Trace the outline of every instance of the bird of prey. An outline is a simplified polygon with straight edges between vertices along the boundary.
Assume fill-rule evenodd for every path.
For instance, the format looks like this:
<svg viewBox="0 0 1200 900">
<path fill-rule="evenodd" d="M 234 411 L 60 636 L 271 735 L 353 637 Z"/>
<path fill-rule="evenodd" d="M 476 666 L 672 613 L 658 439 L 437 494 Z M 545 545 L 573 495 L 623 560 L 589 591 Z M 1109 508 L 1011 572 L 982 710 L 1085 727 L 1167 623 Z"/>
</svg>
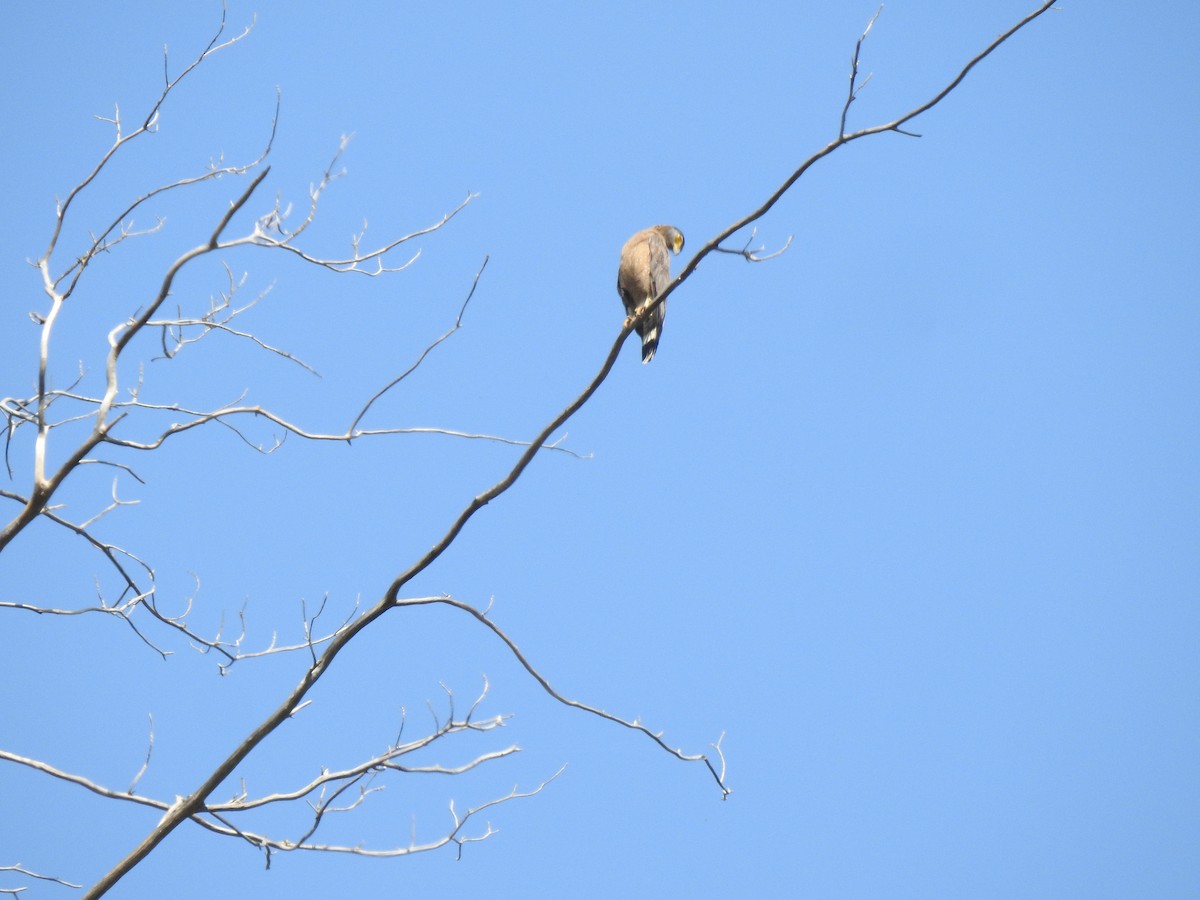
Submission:
<svg viewBox="0 0 1200 900">
<path fill-rule="evenodd" d="M 670 282 L 670 262 L 669 251 L 677 255 L 684 247 L 684 236 L 680 230 L 671 225 L 657 225 L 632 235 L 622 248 L 617 281 L 617 289 L 628 315 L 633 317 L 662 292 Z M 666 303 L 662 302 L 637 325 L 637 331 L 642 339 L 642 363 L 647 363 L 653 358 L 658 344 L 666 310 Z"/>
</svg>

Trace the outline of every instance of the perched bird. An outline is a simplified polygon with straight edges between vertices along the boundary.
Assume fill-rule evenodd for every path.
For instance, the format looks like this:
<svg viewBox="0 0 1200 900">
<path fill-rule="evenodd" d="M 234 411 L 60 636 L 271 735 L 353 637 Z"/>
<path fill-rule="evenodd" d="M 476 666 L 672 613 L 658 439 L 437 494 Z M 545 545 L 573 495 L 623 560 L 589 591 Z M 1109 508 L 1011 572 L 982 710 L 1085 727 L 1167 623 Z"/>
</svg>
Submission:
<svg viewBox="0 0 1200 900">
<path fill-rule="evenodd" d="M 622 248 L 617 281 L 617 289 L 628 315 L 633 316 L 662 292 L 670 282 L 670 263 L 668 250 L 678 256 L 684 245 L 684 236 L 680 230 L 671 225 L 657 225 L 632 235 Z M 666 302 L 662 302 L 637 325 L 637 332 L 642 338 L 642 363 L 647 363 L 653 358 L 658 344 L 666 310 Z"/>
</svg>

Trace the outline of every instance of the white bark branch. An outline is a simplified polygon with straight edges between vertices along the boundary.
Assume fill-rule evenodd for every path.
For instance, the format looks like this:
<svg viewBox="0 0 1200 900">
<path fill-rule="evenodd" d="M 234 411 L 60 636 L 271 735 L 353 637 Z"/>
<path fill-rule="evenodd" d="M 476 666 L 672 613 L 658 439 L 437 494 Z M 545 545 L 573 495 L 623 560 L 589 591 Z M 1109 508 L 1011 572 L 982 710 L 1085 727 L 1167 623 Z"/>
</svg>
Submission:
<svg viewBox="0 0 1200 900">
<path fill-rule="evenodd" d="M 369 786 L 369 780 L 389 771 L 411 775 L 460 775 L 520 752 L 516 745 L 478 754 L 457 766 L 403 764 L 401 758 L 466 732 L 485 733 L 504 726 L 506 718 L 501 715 L 478 719 L 474 716 L 489 691 L 487 680 L 465 717 L 459 718 L 454 715 L 453 695 L 447 690 L 451 711 L 444 721 L 436 721 L 434 731 L 410 741 L 397 740 L 383 752 L 350 767 L 334 771 L 326 770 L 298 788 L 248 799 L 245 791 L 225 802 L 207 803 L 187 816 L 190 821 L 216 834 L 243 839 L 268 855 L 277 851 L 303 851 L 332 852 L 381 857 L 394 857 L 435 850 L 449 844 L 461 845 L 482 840 L 494 833 L 489 825 L 483 834 L 465 835 L 462 830 L 480 812 L 511 800 L 536 795 L 563 770 L 527 792 L 516 789 L 457 815 L 451 800 L 452 827 L 436 840 L 377 849 L 312 842 L 327 815 L 350 811 L 382 788 Z M 169 801 L 137 795 L 135 787 L 148 768 L 154 741 L 153 720 L 146 758 L 127 791 L 111 789 L 77 773 L 68 772 L 43 761 L 0 750 L 0 759 L 81 787 L 100 796 L 148 807 L 169 815 L 183 806 L 182 797 Z M 297 838 L 274 838 L 248 830 L 233 820 L 267 807 L 283 806 L 306 800 L 309 821 Z M 351 799 L 339 803 L 350 793 Z"/>
<path fill-rule="evenodd" d="M 0 865 L 0 873 L 11 872 L 38 880 L 54 883 L 61 886 L 78 889 L 83 887 L 83 885 L 70 882 L 54 876 L 44 875 L 18 864 Z M 0 894 L 6 894 L 16 897 L 28 888 L 22 887 L 0 888 Z"/>
</svg>

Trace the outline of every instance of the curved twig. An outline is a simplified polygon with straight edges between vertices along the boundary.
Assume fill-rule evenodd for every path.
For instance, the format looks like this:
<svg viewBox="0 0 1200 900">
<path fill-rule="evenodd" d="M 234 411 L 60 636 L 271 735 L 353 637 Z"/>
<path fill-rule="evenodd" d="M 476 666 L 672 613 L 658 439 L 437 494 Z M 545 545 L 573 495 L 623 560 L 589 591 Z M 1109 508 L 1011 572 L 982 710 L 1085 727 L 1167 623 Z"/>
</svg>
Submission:
<svg viewBox="0 0 1200 900">
<path fill-rule="evenodd" d="M 477 286 L 490 257 L 486 256 L 475 275 L 468 293 L 451 328 L 423 349 L 415 361 L 403 372 L 373 395 L 366 403 L 347 429 L 347 434 L 353 434 L 361 421 L 374 403 L 387 392 L 406 378 L 419 367 L 432 350 L 448 339 L 461 327 L 466 309 L 475 293 Z"/>
<path fill-rule="evenodd" d="M 396 606 L 414 606 L 436 604 L 444 604 L 465 612 L 489 629 L 504 643 L 522 666 L 552 698 L 564 705 L 580 710 L 644 734 L 673 756 L 683 761 L 700 761 L 705 763 L 721 790 L 723 800 L 733 792 L 724 782 L 724 759 L 719 748 L 720 738 L 713 746 L 720 755 L 721 767 L 720 772 L 705 754 L 688 754 L 666 743 L 661 732 L 654 732 L 636 720 L 627 720 L 585 703 L 564 696 L 535 668 L 518 646 L 507 634 L 488 618 L 485 612 L 447 595 L 442 596 L 401 599 L 396 602 Z"/>
</svg>

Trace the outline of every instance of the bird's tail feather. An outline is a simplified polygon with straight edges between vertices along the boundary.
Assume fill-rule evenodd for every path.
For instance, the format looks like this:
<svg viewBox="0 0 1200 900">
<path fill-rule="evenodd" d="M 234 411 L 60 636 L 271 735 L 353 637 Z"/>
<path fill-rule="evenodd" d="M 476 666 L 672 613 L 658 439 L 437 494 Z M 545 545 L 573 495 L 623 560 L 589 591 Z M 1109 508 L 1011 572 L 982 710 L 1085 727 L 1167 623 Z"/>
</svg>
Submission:
<svg viewBox="0 0 1200 900">
<path fill-rule="evenodd" d="M 646 364 L 650 362 L 654 356 L 659 342 L 659 328 L 656 326 L 646 329 L 642 339 L 642 363 Z"/>
</svg>

